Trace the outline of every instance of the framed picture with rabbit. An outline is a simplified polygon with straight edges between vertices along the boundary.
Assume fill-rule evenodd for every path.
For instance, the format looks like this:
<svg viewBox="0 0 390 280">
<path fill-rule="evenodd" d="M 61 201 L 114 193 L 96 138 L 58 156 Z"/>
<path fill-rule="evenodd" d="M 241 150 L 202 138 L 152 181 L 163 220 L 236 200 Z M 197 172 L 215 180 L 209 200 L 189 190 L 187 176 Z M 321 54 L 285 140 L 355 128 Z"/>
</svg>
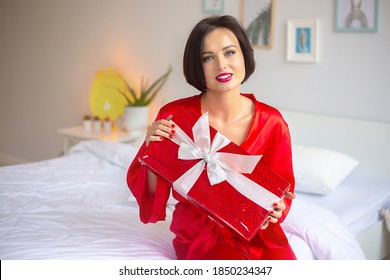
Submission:
<svg viewBox="0 0 390 280">
<path fill-rule="evenodd" d="M 335 0 L 335 32 L 378 32 L 378 22 L 379 0 Z"/>
</svg>

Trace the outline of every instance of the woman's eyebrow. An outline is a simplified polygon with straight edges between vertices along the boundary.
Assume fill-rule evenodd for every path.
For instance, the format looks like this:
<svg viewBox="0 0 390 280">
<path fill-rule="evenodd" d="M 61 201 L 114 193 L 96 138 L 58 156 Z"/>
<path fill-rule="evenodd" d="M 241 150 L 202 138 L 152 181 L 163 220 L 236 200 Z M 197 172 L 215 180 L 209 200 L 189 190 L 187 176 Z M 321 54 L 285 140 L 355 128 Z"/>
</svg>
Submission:
<svg viewBox="0 0 390 280">
<path fill-rule="evenodd" d="M 225 50 L 231 48 L 238 48 L 234 45 L 227 45 L 229 46 L 225 46 L 222 50 Z M 202 54 L 213 54 L 213 52 L 211 51 L 203 51 Z"/>
</svg>

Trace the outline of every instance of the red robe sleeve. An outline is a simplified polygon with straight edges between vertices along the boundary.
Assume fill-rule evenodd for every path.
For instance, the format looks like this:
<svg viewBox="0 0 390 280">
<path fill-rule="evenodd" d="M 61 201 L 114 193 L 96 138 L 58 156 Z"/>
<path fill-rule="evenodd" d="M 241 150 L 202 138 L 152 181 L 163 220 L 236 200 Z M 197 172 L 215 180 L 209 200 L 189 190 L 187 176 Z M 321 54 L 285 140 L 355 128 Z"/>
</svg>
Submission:
<svg viewBox="0 0 390 280">
<path fill-rule="evenodd" d="M 263 103 L 256 102 L 256 110 L 253 127 L 249 133 L 247 141 L 243 143 L 242 147 L 252 154 L 256 154 L 263 155 L 261 161 L 265 164 L 272 170 L 290 183 L 290 191 L 294 193 L 295 182 L 293 172 L 292 160 L 291 141 L 288 125 L 277 110 Z M 289 199 L 284 199 L 287 208 L 283 211 L 282 217 L 278 219 L 278 223 L 269 223 L 268 227 L 264 230 L 260 230 L 258 233 L 261 238 L 268 248 L 279 248 L 288 246 L 288 241 L 280 225 L 287 215 L 290 209 L 292 201 Z"/>
<path fill-rule="evenodd" d="M 147 168 L 139 162 L 138 158 L 141 152 L 146 148 L 146 144 L 144 142 L 130 166 L 127 173 L 127 183 L 130 190 L 136 199 L 139 207 L 140 220 L 144 223 L 154 223 L 161 220 L 165 220 L 166 216 L 166 206 L 170 193 L 171 187 L 169 183 L 157 177 L 156 193 L 153 195 L 148 191 Z M 156 119 L 160 119 L 161 117 L 160 112 Z"/>
<path fill-rule="evenodd" d="M 295 181 L 293 173 L 292 159 L 291 142 L 289 130 L 288 126 L 282 118 L 280 122 L 274 127 L 275 131 L 270 138 L 262 159 L 265 164 L 290 183 L 290 192 L 294 192 L 295 185 Z M 282 216 L 278 219 L 280 223 L 283 222 L 289 211 L 291 207 L 292 201 L 291 199 L 284 199 L 285 204 L 286 208 L 283 212 Z"/>
<path fill-rule="evenodd" d="M 146 147 L 145 141 L 144 142 L 130 166 L 127 173 L 127 183 L 130 190 L 138 202 L 139 208 L 140 220 L 145 223 L 154 223 L 161 220 L 165 220 L 166 216 L 166 205 L 170 195 L 171 189 L 171 184 L 157 176 L 157 180 L 156 191 L 154 195 L 151 194 L 148 189 L 147 174 L 147 167 L 142 165 L 138 160 L 139 156 Z M 194 96 L 175 101 L 167 104 L 160 109 L 155 120 L 166 119 L 169 115 L 174 115 L 181 106 L 185 106 L 188 108 L 192 108 L 195 112 L 200 111 L 200 96 Z"/>
<path fill-rule="evenodd" d="M 290 191 L 294 193 L 295 183 L 292 162 L 292 154 L 290 134 L 288 126 L 279 112 L 274 108 L 263 103 L 257 102 L 256 105 L 256 111 L 252 127 L 246 140 L 241 147 L 251 154 L 263 155 L 261 161 L 277 174 L 290 183 Z M 286 209 L 278 222 L 282 222 L 288 214 L 292 201 L 289 199 L 285 199 Z"/>
</svg>

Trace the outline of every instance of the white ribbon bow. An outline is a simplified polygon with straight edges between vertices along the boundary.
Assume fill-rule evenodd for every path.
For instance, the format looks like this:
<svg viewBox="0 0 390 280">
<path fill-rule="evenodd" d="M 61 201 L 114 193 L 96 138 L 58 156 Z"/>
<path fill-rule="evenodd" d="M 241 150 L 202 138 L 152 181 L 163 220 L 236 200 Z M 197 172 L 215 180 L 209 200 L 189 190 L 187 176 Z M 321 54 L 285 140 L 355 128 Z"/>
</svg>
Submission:
<svg viewBox="0 0 390 280">
<path fill-rule="evenodd" d="M 208 121 L 208 114 L 206 111 L 198 120 L 192 128 L 193 132 L 194 142 L 179 126 L 175 125 L 176 132 L 172 141 L 179 145 L 178 158 L 185 160 L 202 159 L 186 172 L 173 183 L 173 188 L 186 198 L 188 193 L 197 180 L 207 164 L 207 175 L 212 186 L 226 180 L 231 185 L 240 193 L 265 209 L 270 209 L 273 203 L 281 199 L 274 194 L 240 173 L 251 173 L 263 155 L 246 155 L 218 152 L 217 151 L 229 144 L 230 140 L 220 133 L 218 131 L 210 144 L 210 129 Z"/>
</svg>

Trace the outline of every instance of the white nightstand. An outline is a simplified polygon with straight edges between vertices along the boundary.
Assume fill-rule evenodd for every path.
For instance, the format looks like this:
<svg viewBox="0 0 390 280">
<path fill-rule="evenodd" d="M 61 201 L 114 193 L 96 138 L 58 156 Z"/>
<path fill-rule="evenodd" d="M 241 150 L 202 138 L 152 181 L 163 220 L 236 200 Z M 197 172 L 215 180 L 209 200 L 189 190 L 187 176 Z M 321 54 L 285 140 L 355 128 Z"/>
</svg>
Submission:
<svg viewBox="0 0 390 280">
<path fill-rule="evenodd" d="M 106 134 L 103 130 L 99 133 L 92 131 L 86 131 L 82 125 L 81 126 L 77 126 L 59 129 L 57 132 L 64 136 L 64 155 L 68 154 L 71 147 L 81 141 L 86 140 L 95 140 L 113 142 L 132 143 L 136 144 L 134 146 L 138 147 L 142 143 L 143 139 L 143 133 L 130 133 L 126 131 L 121 130 L 117 128 L 113 128 L 109 134 Z"/>
</svg>

